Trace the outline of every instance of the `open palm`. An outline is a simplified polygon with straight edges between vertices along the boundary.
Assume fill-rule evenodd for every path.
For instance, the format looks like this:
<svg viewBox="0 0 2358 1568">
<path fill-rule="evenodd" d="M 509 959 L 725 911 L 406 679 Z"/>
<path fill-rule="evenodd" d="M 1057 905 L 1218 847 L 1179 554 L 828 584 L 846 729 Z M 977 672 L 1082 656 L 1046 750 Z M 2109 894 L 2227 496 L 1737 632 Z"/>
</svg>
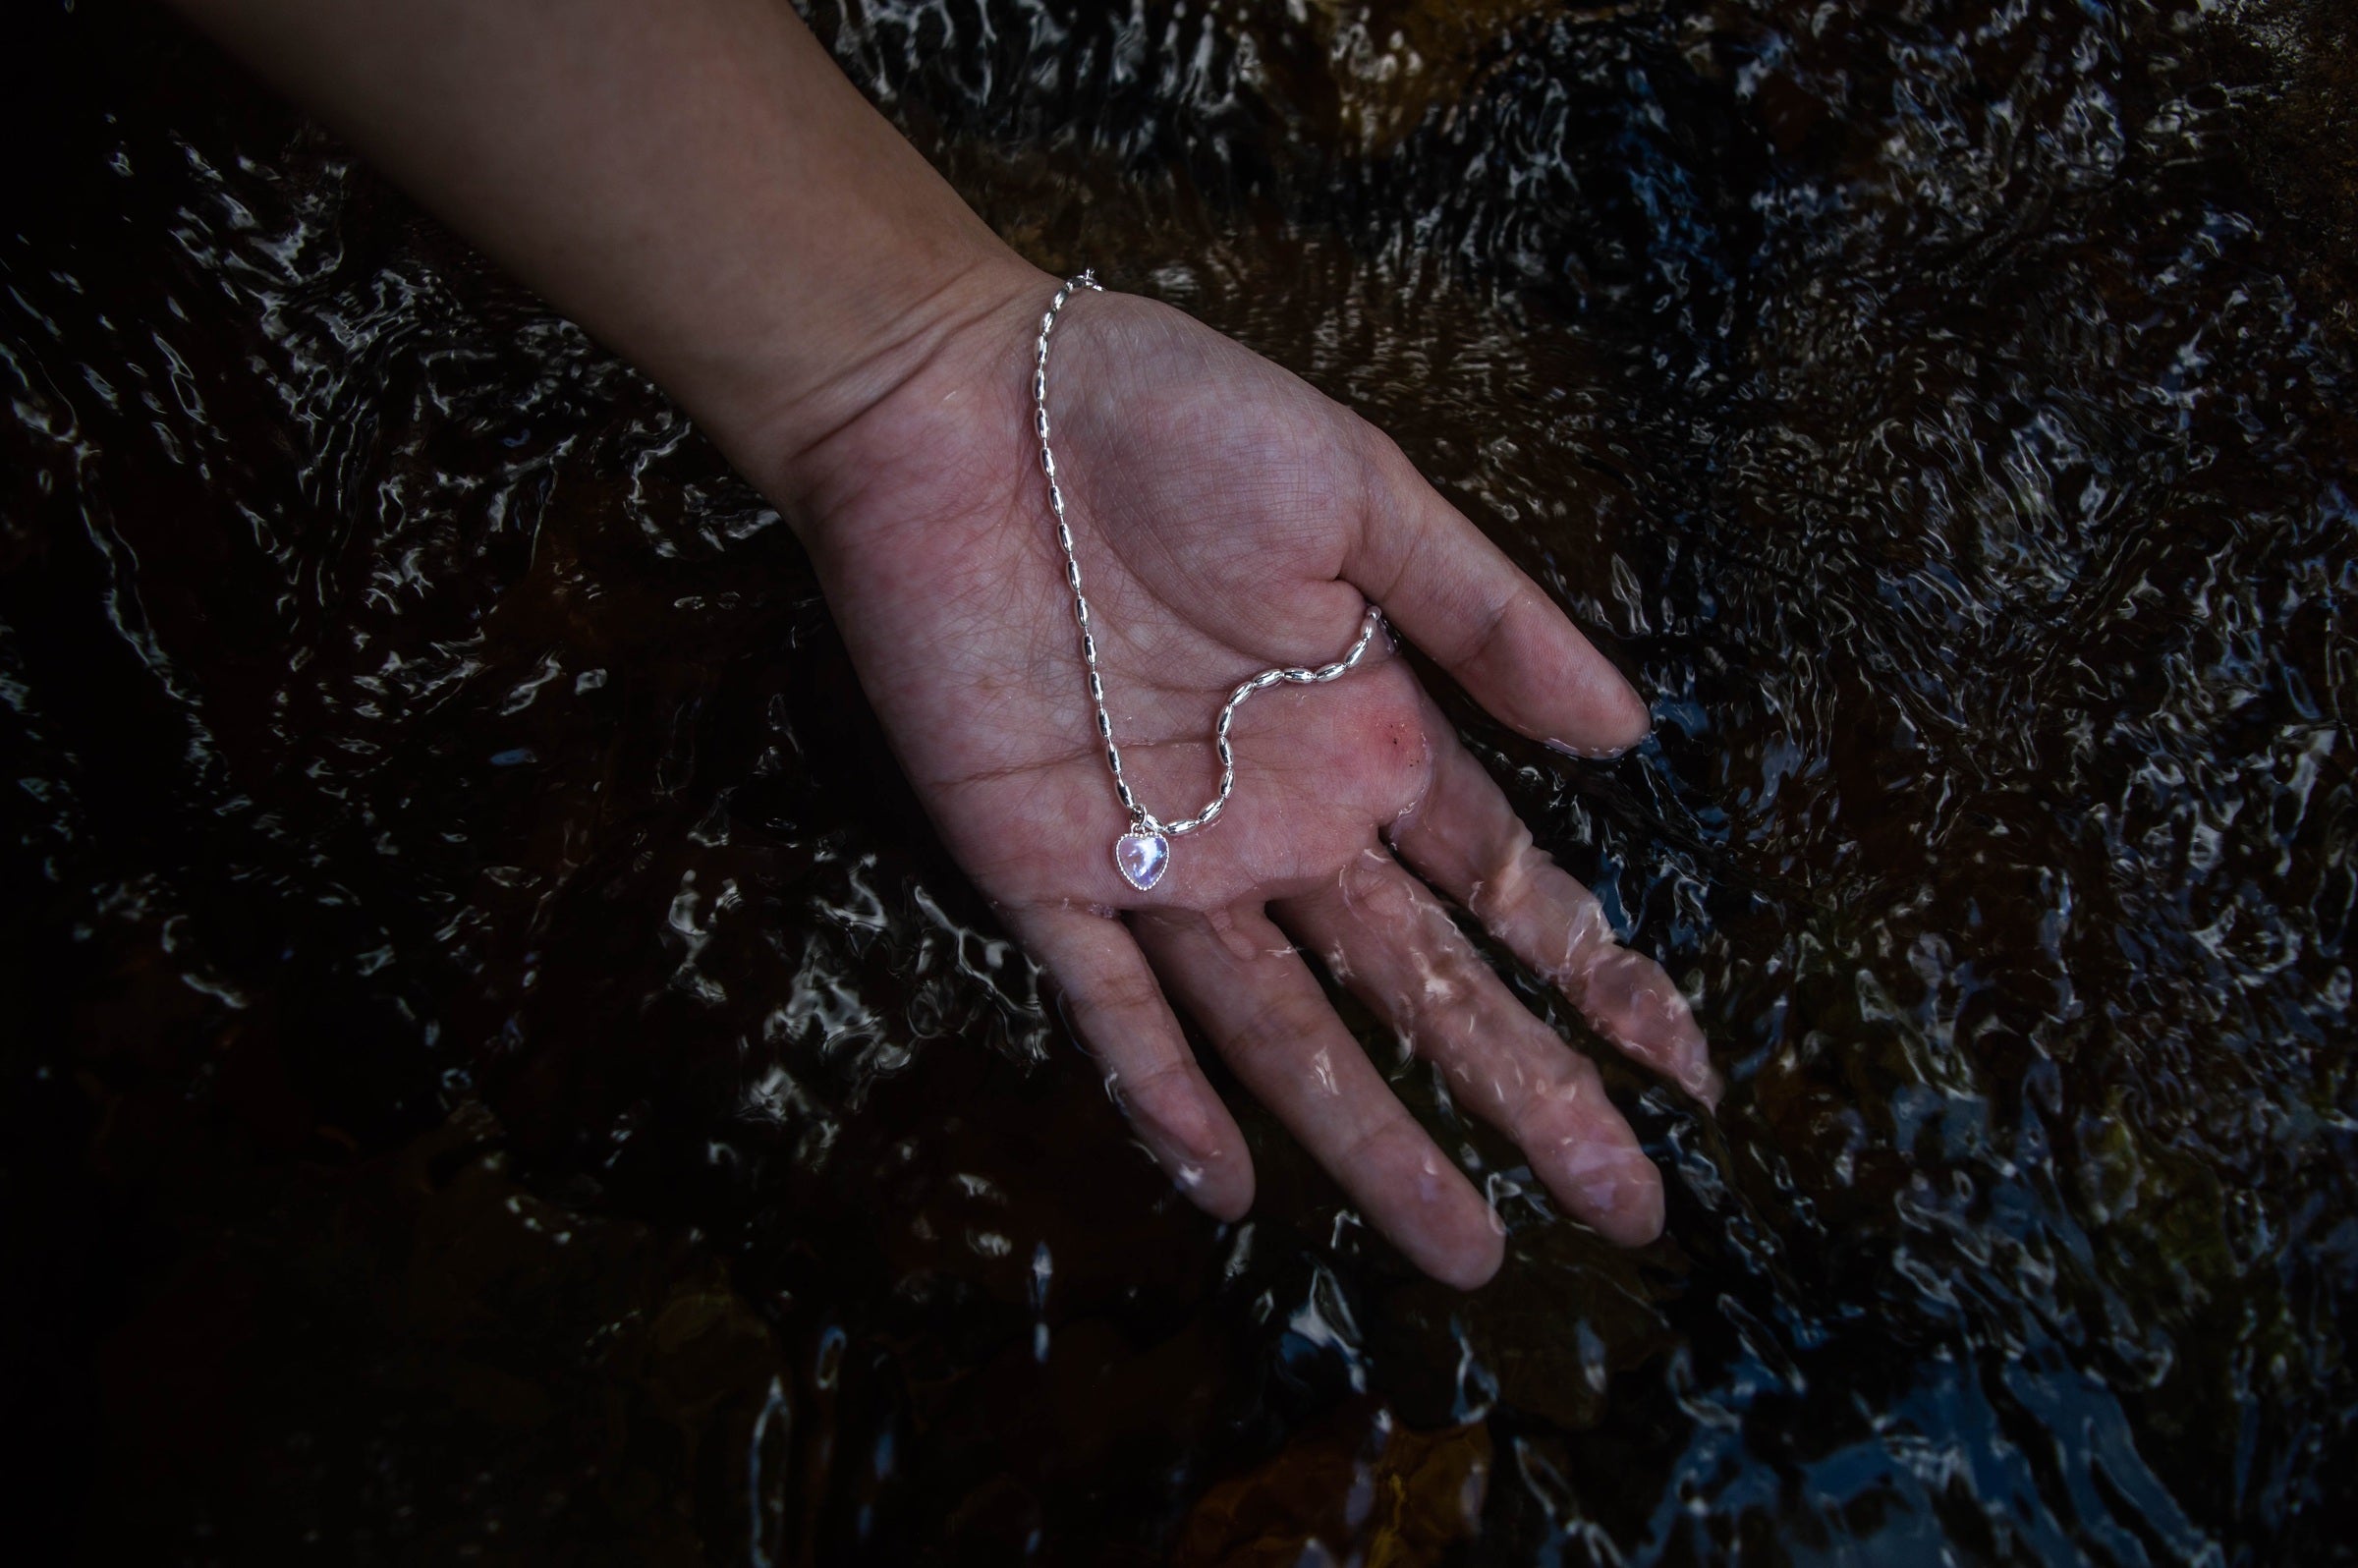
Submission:
<svg viewBox="0 0 2358 1568">
<path fill-rule="evenodd" d="M 1517 1002 L 1453 923 L 1436 890 L 1557 985 L 1617 1047 L 1709 1099 L 1718 1088 L 1685 1000 L 1656 965 L 1618 946 L 1594 897 L 1551 864 L 1380 633 L 1358 669 L 1329 685 L 1272 687 L 1237 714 L 1235 795 L 1218 821 L 1172 842 L 1168 874 L 1143 893 L 1118 873 L 1111 847 L 1126 827 L 1091 708 L 1031 416 L 1031 348 L 1054 280 L 1027 272 L 923 364 L 809 455 L 803 528 L 865 687 L 948 846 L 1054 980 L 1138 1133 L 1193 1201 L 1228 1219 L 1249 1208 L 1255 1180 L 1242 1136 L 1198 1067 L 1170 1005 L 1189 1014 L 1234 1071 L 1413 1261 L 1442 1279 L 1471 1287 L 1498 1267 L 1501 1230 L 1482 1197 L 1408 1114 L 1326 1002 L 1305 950 L 1444 1071 L 1455 1097 L 1515 1140 L 1556 1199 L 1608 1237 L 1638 1243 L 1659 1232 L 1661 1181 L 1587 1062 Z M 1166 822 L 1195 813 L 1218 788 L 1210 724 L 1229 690 L 1264 667 L 1327 664 L 1350 644 L 1371 602 L 1505 724 L 1577 753 L 1609 754 L 1645 735 L 1644 705 L 1544 593 L 1435 494 L 1383 435 L 1292 376 L 1177 311 L 1130 296 L 1080 294 L 1058 324 L 1049 391 L 1059 471 L 1094 622 L 1113 732 L 1139 802 Z"/>
</svg>

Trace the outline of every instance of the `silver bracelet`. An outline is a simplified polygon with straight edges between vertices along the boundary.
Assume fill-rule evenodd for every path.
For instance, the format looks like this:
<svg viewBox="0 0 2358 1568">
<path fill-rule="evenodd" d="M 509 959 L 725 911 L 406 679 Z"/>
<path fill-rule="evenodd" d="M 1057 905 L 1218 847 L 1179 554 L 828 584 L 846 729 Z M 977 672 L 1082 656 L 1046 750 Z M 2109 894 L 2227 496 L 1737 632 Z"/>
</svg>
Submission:
<svg viewBox="0 0 2358 1568">
<path fill-rule="evenodd" d="M 1268 668 L 1236 686 L 1220 710 L 1212 735 L 1221 769 L 1217 795 L 1196 814 L 1170 823 L 1160 819 L 1139 802 L 1127 781 L 1106 705 L 1092 623 L 1049 435 L 1050 427 L 1046 402 L 1049 339 L 1061 310 L 1077 289 L 1102 291 L 1093 270 L 1085 270 L 1058 289 L 1040 322 L 1033 383 L 1036 425 L 1051 510 L 1073 598 L 1088 688 L 1117 796 L 1131 822 L 1112 847 L 1115 865 L 1126 880 L 1142 893 L 1153 889 L 1169 867 L 1172 838 L 1212 824 L 1226 807 L 1234 787 L 1234 765 L 1229 734 L 1235 712 L 1250 696 L 1280 683 L 1313 684 L 1331 682 L 1355 668 L 1382 624 L 1381 610 L 1371 604 L 1365 612 L 1356 641 L 1339 660 L 1320 667 Z"/>
</svg>

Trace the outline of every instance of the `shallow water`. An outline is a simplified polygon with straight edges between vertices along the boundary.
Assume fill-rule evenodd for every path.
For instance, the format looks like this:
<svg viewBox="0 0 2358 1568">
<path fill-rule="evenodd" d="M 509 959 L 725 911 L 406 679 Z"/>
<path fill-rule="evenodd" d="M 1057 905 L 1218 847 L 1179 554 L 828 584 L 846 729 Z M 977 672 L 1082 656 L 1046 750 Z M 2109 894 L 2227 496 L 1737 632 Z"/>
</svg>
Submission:
<svg viewBox="0 0 2358 1568">
<path fill-rule="evenodd" d="M 0 252 L 0 732 L 6 752 L 4 1197 L 27 1525 L 109 1560 L 726 1558 L 764 1562 L 2346 1561 L 2330 1476 L 2353 1471 L 2358 1222 L 2350 1055 L 2353 636 L 2353 24 L 2294 3 L 1714 4 L 857 4 L 816 17 L 847 65 L 1029 254 L 1176 302 L 1361 408 L 1564 600 L 1656 700 L 1657 742 L 1617 765 L 1567 764 L 1453 708 L 1547 846 L 1694 995 L 1732 1088 L 1715 1121 L 1607 1061 L 1615 1092 L 1671 1178 L 1667 1239 L 1624 1255 L 1572 1224 L 1347 1001 L 1370 1047 L 1495 1196 L 1512 1231 L 1500 1280 L 1464 1298 L 1416 1277 L 1264 1118 L 1238 1101 L 1263 1179 L 1254 1219 L 1223 1230 L 1168 1194 L 897 779 L 793 540 L 660 397 L 158 14 L 108 3 L 19 8 L 9 102 L 20 191 Z M 1572 1039 L 1578 1019 L 1515 977 Z"/>
</svg>

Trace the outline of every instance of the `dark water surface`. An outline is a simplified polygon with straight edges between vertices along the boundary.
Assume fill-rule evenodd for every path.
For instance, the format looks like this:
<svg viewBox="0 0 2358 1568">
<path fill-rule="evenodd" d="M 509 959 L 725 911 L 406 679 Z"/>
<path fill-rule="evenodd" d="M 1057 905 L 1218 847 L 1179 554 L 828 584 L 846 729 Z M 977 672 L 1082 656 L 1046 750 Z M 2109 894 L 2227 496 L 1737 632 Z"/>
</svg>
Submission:
<svg viewBox="0 0 2358 1568">
<path fill-rule="evenodd" d="M 1265 1120 L 1239 1101 L 1264 1178 L 1252 1222 L 1223 1230 L 1168 1194 L 897 779 L 793 539 L 662 398 L 154 10 L 42 0 L 9 13 L 9 215 L 0 263 L 0 681 L 5 1178 L 14 1524 L 106 1561 L 1267 1562 L 2347 1562 L 2336 1505 L 2358 1468 L 2358 1194 L 2350 1020 L 2358 582 L 2353 11 L 2266 0 L 1367 4 L 911 0 L 819 14 L 845 63 L 1029 254 L 1176 302 L 1364 410 L 1593 628 L 1656 702 L 1658 742 L 1615 766 L 1565 764 L 1459 711 L 1540 836 L 1695 996 L 1732 1089 L 1716 1120 L 1607 1065 L 1671 1188 L 1667 1239 L 1623 1255 L 1555 1213 L 1502 1143 L 1458 1122 L 1357 1011 L 1372 1050 L 1496 1196 L 1512 1231 L 1500 1280 L 1464 1298 L 1414 1276 Z"/>
</svg>

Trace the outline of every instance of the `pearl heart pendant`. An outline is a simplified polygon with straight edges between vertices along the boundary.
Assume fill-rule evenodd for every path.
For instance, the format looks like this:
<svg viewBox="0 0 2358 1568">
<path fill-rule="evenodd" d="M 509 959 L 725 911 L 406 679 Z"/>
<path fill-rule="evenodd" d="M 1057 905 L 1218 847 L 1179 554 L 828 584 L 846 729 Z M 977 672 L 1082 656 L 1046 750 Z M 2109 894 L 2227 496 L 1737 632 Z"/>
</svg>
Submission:
<svg viewBox="0 0 2358 1568">
<path fill-rule="evenodd" d="M 1161 832 L 1134 831 L 1120 835 L 1114 847 L 1114 861 L 1122 875 L 1135 888 L 1143 892 L 1151 890 L 1158 883 L 1168 867 L 1170 850 L 1169 840 Z"/>
</svg>

